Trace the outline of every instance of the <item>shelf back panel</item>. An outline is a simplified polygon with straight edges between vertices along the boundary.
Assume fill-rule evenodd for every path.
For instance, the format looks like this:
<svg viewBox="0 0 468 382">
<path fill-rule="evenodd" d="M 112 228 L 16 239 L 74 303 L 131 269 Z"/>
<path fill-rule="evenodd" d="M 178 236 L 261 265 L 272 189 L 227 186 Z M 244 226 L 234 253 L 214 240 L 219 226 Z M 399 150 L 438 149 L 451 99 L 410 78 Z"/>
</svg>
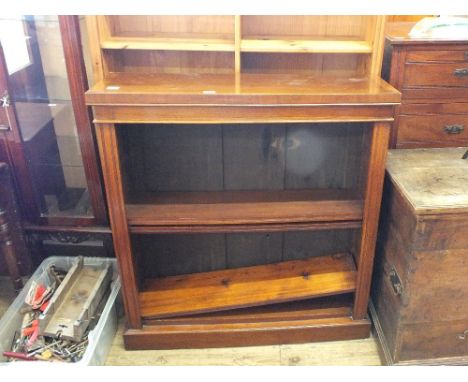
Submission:
<svg viewBox="0 0 468 382">
<path fill-rule="evenodd" d="M 361 164 L 366 157 L 362 149 L 365 136 L 366 124 L 348 123 L 337 123 L 333 124 L 276 124 L 230 125 L 119 125 L 118 130 L 122 151 L 125 157 L 124 172 L 129 178 L 129 192 L 179 192 L 212 191 L 268 190 L 335 189 L 360 190 L 360 174 Z"/>
<path fill-rule="evenodd" d="M 264 265 L 284 261 L 297 260 L 330 255 L 337 253 L 351 252 L 353 248 L 353 238 L 360 230 L 345 229 L 339 230 L 302 231 L 280 232 L 250 233 L 210 234 L 178 234 L 132 235 L 132 240 L 135 251 L 138 255 L 143 278 L 154 278 L 213 271 L 224 269 L 233 269 L 248 266 Z"/>
<path fill-rule="evenodd" d="M 242 34 L 243 38 L 253 38 L 261 36 L 264 38 L 288 38 L 307 39 L 311 40 L 316 39 L 353 39 L 357 40 L 366 38 L 367 24 L 373 21 L 374 16 L 288 16 L 281 15 L 263 16 L 251 15 L 253 16 L 242 16 Z"/>
<path fill-rule="evenodd" d="M 136 16 L 122 15 L 116 16 L 106 16 L 106 22 L 108 23 L 111 36 L 134 37 L 177 37 L 189 39 L 196 36 L 203 36 L 207 38 L 221 38 L 234 40 L 234 16 L 220 16 L 212 15 L 208 16 L 200 15 L 179 15 L 175 16 L 169 15 L 140 15 Z"/>
</svg>

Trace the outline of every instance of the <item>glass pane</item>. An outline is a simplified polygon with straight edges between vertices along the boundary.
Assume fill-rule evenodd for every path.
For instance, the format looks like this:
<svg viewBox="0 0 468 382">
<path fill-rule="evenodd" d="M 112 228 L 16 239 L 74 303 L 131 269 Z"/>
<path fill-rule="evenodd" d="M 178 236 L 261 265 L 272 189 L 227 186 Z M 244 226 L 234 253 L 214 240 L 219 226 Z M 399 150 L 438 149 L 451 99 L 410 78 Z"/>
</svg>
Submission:
<svg viewBox="0 0 468 382">
<path fill-rule="evenodd" d="M 5 30 L 10 25 L 21 22 L 25 43 L 29 56 L 29 63 L 24 64 L 24 57 L 13 57 L 14 50 L 5 50 L 5 54 L 10 76 L 10 96 L 16 109 L 18 122 L 23 141 L 26 158 L 29 164 L 30 175 L 36 188 L 37 198 L 43 216 L 54 217 L 92 217 L 93 213 L 89 197 L 70 94 L 59 24 L 57 16 L 25 16 L 17 19 L 0 19 L 0 32 Z M 20 44 L 19 32 L 14 35 L 9 33 L 1 34 L 2 45 Z"/>
</svg>

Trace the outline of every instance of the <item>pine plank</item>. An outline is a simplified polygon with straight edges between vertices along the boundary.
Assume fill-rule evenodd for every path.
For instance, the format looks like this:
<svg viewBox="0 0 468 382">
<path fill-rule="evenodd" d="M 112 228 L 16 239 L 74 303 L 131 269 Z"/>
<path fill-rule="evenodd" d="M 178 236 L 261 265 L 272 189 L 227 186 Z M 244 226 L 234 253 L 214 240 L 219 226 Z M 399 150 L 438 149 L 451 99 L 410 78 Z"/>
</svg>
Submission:
<svg viewBox="0 0 468 382">
<path fill-rule="evenodd" d="M 350 254 L 336 254 L 336 255 L 257 266 L 169 277 L 157 279 L 148 279 L 144 289 L 139 295 L 142 317 L 147 318 L 166 317 L 207 312 L 211 312 L 251 306 L 258 306 L 322 296 L 344 293 L 355 291 L 356 271 L 353 259 Z"/>
<path fill-rule="evenodd" d="M 280 40 L 268 39 L 244 39 L 241 43 L 241 51 L 244 52 L 299 53 L 346 53 L 367 54 L 372 52 L 372 47 L 368 41 L 350 40 L 313 40 L 291 39 Z"/>
<path fill-rule="evenodd" d="M 118 50 L 161 50 L 184 51 L 209 51 L 234 52 L 234 42 L 231 40 L 208 38 L 177 38 L 173 37 L 169 38 L 145 37 L 111 37 L 101 42 L 101 49 Z"/>
</svg>

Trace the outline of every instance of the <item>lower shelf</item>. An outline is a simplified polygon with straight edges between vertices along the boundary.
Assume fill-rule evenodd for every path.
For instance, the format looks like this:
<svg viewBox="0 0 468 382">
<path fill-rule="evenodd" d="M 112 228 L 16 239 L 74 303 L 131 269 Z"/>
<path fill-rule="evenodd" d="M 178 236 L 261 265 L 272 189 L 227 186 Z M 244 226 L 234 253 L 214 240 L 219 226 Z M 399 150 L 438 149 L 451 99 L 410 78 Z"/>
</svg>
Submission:
<svg viewBox="0 0 468 382">
<path fill-rule="evenodd" d="M 145 289 L 139 294 L 140 312 L 143 319 L 177 316 L 234 309 L 244 307 L 265 305 L 324 296 L 349 293 L 355 290 L 357 272 L 352 255 L 346 253 L 301 260 L 297 260 L 265 265 L 248 267 L 146 280 Z"/>
<path fill-rule="evenodd" d="M 124 334 L 124 341 L 126 350 L 151 349 L 200 348 L 270 345 L 367 338 L 370 333 L 370 322 L 367 318 L 362 320 L 353 320 L 351 316 L 353 295 L 348 295 L 259 307 L 206 314 L 187 317 L 168 318 L 146 321 L 142 329 L 129 329 Z"/>
</svg>

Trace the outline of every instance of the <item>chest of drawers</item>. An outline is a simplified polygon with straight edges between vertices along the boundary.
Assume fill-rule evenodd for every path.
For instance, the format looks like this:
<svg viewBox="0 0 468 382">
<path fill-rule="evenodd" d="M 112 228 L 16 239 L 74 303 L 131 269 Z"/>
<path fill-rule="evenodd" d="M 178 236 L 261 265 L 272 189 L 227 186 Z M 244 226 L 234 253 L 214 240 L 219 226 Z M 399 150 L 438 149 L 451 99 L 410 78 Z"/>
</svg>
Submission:
<svg viewBox="0 0 468 382">
<path fill-rule="evenodd" d="M 402 101 L 401 106 L 397 107 L 391 142 L 392 148 L 454 147 L 468 145 L 468 40 L 441 39 L 431 38 L 413 38 L 408 35 L 414 23 L 395 23 L 389 25 L 387 29 L 383 76 L 402 93 Z"/>
</svg>

